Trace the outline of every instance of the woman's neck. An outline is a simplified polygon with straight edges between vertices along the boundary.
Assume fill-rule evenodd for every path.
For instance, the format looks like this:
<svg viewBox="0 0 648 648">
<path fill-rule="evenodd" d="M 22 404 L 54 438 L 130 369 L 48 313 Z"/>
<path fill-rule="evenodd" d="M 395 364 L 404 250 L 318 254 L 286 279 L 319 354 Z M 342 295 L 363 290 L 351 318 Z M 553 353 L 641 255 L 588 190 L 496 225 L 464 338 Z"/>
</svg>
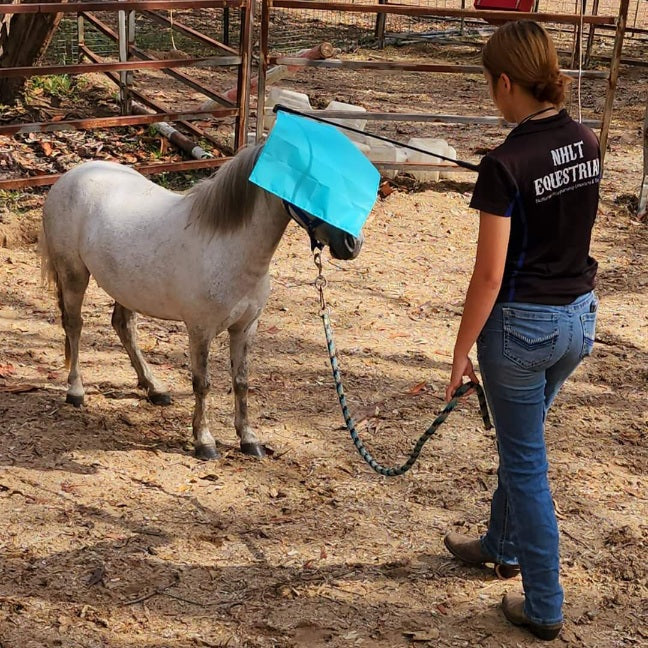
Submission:
<svg viewBox="0 0 648 648">
<path fill-rule="evenodd" d="M 545 118 L 558 113 L 557 108 L 549 102 L 543 102 L 532 101 L 526 102 L 518 107 L 513 111 L 513 115 L 515 123 L 519 124 L 526 121 Z"/>
</svg>

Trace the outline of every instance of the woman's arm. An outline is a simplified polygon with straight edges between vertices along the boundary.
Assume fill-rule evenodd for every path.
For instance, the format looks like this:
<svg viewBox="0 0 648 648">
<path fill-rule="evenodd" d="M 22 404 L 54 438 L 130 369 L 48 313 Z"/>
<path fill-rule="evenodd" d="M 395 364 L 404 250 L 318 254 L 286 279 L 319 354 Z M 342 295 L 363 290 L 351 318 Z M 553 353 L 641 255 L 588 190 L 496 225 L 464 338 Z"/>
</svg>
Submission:
<svg viewBox="0 0 648 648">
<path fill-rule="evenodd" d="M 500 289 L 503 275 L 510 232 L 510 218 L 495 215 L 480 211 L 480 223 L 475 264 L 466 296 L 462 318 L 455 344 L 453 356 L 453 365 L 449 384 L 446 389 L 446 401 L 451 400 L 453 394 L 462 383 L 463 375 L 478 383 L 478 381 L 468 355 L 491 312 Z"/>
</svg>

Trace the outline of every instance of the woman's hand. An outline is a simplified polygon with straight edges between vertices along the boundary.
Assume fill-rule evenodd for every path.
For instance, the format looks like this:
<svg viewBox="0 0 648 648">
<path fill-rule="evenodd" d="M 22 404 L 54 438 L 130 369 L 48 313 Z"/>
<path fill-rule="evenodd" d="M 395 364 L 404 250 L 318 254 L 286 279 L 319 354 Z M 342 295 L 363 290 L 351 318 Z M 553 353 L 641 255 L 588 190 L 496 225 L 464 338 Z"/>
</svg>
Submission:
<svg viewBox="0 0 648 648">
<path fill-rule="evenodd" d="M 450 382 L 446 388 L 445 397 L 445 401 L 448 402 L 452 399 L 455 391 L 462 385 L 464 376 L 468 377 L 472 382 L 479 383 L 479 381 L 476 375 L 470 358 L 466 355 L 454 356 Z"/>
</svg>

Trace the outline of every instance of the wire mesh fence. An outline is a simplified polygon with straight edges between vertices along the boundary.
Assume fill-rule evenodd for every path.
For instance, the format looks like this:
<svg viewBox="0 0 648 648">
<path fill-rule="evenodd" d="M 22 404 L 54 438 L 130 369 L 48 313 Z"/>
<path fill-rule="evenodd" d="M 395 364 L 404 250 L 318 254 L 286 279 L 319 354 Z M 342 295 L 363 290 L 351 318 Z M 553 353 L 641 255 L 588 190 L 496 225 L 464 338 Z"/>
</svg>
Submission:
<svg viewBox="0 0 648 648">
<path fill-rule="evenodd" d="M 197 9 L 159 11 L 158 13 L 168 19 L 170 25 L 164 26 L 145 13 L 136 13 L 135 42 L 137 47 L 152 54 L 163 53 L 172 57 L 175 55 L 202 56 L 214 55 L 214 48 L 173 29 L 173 23 L 181 23 L 198 31 L 206 36 L 234 47 L 238 47 L 240 32 L 240 14 L 238 10 L 204 9 Z M 43 57 L 44 62 L 66 64 L 78 62 L 79 55 L 77 17 L 66 15 L 60 22 L 56 33 Z M 86 46 L 99 56 L 113 59 L 118 57 L 118 46 L 115 40 L 107 36 L 86 21 L 84 25 L 84 39 Z M 116 33 L 118 28 L 116 12 L 100 12 L 95 15 Z"/>
<path fill-rule="evenodd" d="M 270 17 L 270 39 L 272 51 L 289 54 L 326 40 L 345 52 L 362 46 L 373 47 L 377 45 L 377 18 L 376 14 L 314 9 L 289 9 L 274 8 Z M 240 15 L 238 11 L 217 9 L 188 9 L 160 12 L 172 23 L 164 27 L 146 14 L 138 13 L 136 17 L 136 43 L 138 48 L 156 53 L 184 53 L 190 56 L 202 56 L 214 53 L 212 48 L 172 29 L 173 21 L 181 22 L 216 40 L 238 46 Z M 423 40 L 441 43 L 464 39 L 483 40 L 493 31 L 493 27 L 477 19 L 463 19 L 386 14 L 384 18 L 384 36 L 380 44 L 400 45 Z M 65 16 L 45 55 L 46 63 L 72 63 L 78 61 L 77 19 L 72 16 Z M 630 0 L 628 26 L 647 33 L 628 32 L 626 48 L 632 48 L 634 42 L 648 43 L 648 2 L 644 0 Z M 588 15 L 594 12 L 594 0 L 537 0 L 537 11 L 577 14 L 582 10 Z M 117 43 L 86 23 L 85 42 L 95 53 L 108 58 L 117 58 Z M 400 4 L 455 9 L 472 8 L 473 0 L 400 0 Z M 575 29 L 571 24 L 550 26 L 560 47 L 573 49 Z M 596 29 L 594 52 L 603 55 L 610 52 L 613 31 Z M 600 15 L 617 15 L 621 0 L 599 0 L 596 12 Z M 117 31 L 117 13 L 101 14 L 101 19 Z M 367 0 L 337 0 L 349 4 L 359 4 Z"/>
<path fill-rule="evenodd" d="M 300 49 L 324 34 L 339 48 L 348 49 L 362 45 L 376 45 L 377 15 L 351 12 L 302 9 L 286 9 L 275 8 L 273 12 L 271 35 L 273 48 L 278 51 Z M 384 20 L 385 41 L 402 44 L 414 39 L 442 41 L 449 38 L 487 36 L 493 29 L 480 20 L 386 14 Z M 579 14 L 581 10 L 586 14 L 594 13 L 594 0 L 537 0 L 537 11 L 570 14 Z M 644 0 L 629 0 L 628 27 L 648 30 L 648 3 Z M 473 9 L 473 0 L 399 0 L 399 4 L 436 8 L 459 9 Z M 618 15 L 621 0 L 599 0 L 596 10 L 597 15 Z M 570 24 L 553 27 L 560 37 L 574 34 L 574 28 Z M 364 0 L 337 0 L 346 4 L 364 3 Z M 606 32 L 599 30 L 595 33 L 599 39 L 604 39 Z M 288 23 L 290 30 L 281 28 Z M 644 34 L 643 39 L 648 41 L 648 34 Z"/>
</svg>

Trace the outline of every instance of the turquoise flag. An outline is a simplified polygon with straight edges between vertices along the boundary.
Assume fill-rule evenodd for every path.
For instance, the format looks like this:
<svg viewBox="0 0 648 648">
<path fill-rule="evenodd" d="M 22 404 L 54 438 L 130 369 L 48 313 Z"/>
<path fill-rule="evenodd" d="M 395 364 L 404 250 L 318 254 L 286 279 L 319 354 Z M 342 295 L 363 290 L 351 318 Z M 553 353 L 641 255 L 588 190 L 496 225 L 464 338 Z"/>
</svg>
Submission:
<svg viewBox="0 0 648 648">
<path fill-rule="evenodd" d="M 379 172 L 349 138 L 333 126 L 290 114 L 280 110 L 273 128 L 264 146 L 250 177 L 250 181 L 316 217 L 357 237 L 376 200 L 380 177 Z"/>
</svg>

